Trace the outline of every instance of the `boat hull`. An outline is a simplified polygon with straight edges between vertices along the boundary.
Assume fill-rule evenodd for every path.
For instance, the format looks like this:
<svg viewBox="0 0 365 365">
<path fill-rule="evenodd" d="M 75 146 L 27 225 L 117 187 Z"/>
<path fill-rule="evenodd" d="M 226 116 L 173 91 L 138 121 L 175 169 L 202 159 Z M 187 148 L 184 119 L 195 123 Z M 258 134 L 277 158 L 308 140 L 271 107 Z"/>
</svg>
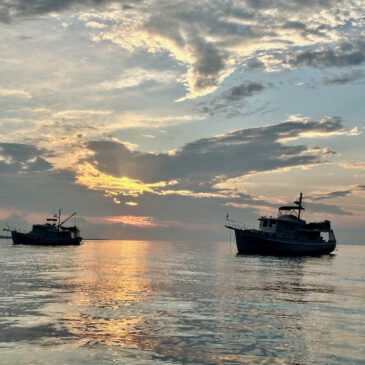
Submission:
<svg viewBox="0 0 365 365">
<path fill-rule="evenodd" d="M 20 244 L 27 245 L 32 245 L 55 246 L 78 245 L 82 244 L 81 243 L 82 238 L 78 237 L 79 238 L 74 238 L 52 237 L 50 238 L 46 236 L 42 237 L 33 236 L 29 234 L 25 233 L 20 233 L 16 231 L 11 231 L 12 240 L 14 245 Z"/>
<path fill-rule="evenodd" d="M 253 254 L 276 255 L 319 255 L 328 254 L 335 250 L 336 246 L 336 241 L 322 242 L 302 241 L 278 238 L 278 237 L 261 234 L 256 231 L 239 229 L 234 229 L 235 233 L 237 249 L 239 254 Z"/>
</svg>

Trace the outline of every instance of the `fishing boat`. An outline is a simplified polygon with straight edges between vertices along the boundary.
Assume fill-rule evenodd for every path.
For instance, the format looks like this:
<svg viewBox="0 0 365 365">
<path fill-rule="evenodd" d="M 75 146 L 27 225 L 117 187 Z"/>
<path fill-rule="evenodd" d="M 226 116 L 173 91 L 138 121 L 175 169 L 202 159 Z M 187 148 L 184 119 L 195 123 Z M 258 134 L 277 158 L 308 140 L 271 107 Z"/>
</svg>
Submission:
<svg viewBox="0 0 365 365">
<path fill-rule="evenodd" d="M 301 214 L 305 209 L 302 204 L 302 192 L 299 198 L 293 205 L 279 207 L 277 217 L 271 217 L 262 216 L 258 219 L 260 222 L 259 229 L 253 229 L 247 228 L 244 224 L 233 221 L 227 215 L 225 227 L 234 231 L 236 240 L 237 249 L 239 254 L 255 254 L 278 255 L 317 255 L 328 254 L 335 250 L 336 246 L 336 239 L 332 229 L 330 221 L 326 220 L 322 222 L 312 222 L 308 223 L 301 218 Z"/>
<path fill-rule="evenodd" d="M 79 230 L 76 224 L 73 226 L 65 227 L 64 224 L 77 214 L 74 213 L 61 222 L 61 210 L 60 208 L 58 215 L 56 214 L 51 218 L 47 218 L 45 224 L 34 224 L 31 231 L 27 233 L 22 233 L 15 229 L 11 229 L 7 227 L 3 230 L 11 232 L 12 239 L 14 245 L 18 244 L 33 245 L 52 245 L 56 246 L 71 245 L 80 245 L 82 238 Z"/>
</svg>

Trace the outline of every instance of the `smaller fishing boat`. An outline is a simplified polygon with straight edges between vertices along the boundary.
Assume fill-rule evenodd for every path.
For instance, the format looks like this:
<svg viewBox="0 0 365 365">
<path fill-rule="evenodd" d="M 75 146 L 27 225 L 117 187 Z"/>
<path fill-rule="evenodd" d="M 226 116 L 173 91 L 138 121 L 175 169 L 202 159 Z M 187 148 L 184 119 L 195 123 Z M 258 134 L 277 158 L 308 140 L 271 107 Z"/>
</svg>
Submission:
<svg viewBox="0 0 365 365">
<path fill-rule="evenodd" d="M 15 229 L 4 228 L 4 231 L 11 232 L 12 239 L 14 245 L 18 244 L 33 245 L 52 245 L 56 246 L 71 245 L 80 245 L 82 238 L 79 230 L 77 226 L 73 226 L 65 227 L 64 224 L 77 214 L 74 213 L 61 222 L 61 208 L 58 215 L 56 214 L 51 218 L 47 218 L 45 224 L 34 224 L 31 231 L 27 233 L 22 233 Z"/>
<path fill-rule="evenodd" d="M 241 224 L 229 219 L 227 214 L 225 227 L 234 231 L 236 240 L 237 249 L 239 254 L 255 254 L 278 255 L 318 255 L 331 253 L 336 247 L 336 240 L 332 229 L 330 221 L 326 220 L 322 222 L 314 222 L 308 223 L 301 218 L 301 213 L 304 209 L 302 202 L 302 192 L 299 199 L 293 203 L 296 205 L 283 206 L 279 208 L 277 217 L 269 217 L 263 216 L 259 218 L 260 224 L 259 229 L 247 229 L 245 225 Z"/>
</svg>

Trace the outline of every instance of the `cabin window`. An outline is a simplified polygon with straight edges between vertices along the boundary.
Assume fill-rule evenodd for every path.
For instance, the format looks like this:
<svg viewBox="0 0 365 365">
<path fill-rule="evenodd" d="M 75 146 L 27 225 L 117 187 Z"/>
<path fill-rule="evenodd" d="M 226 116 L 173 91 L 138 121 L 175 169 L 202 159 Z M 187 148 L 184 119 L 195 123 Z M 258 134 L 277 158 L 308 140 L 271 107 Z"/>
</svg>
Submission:
<svg viewBox="0 0 365 365">
<path fill-rule="evenodd" d="M 268 223 L 266 220 L 264 221 L 263 222 L 263 227 L 267 227 Z"/>
</svg>

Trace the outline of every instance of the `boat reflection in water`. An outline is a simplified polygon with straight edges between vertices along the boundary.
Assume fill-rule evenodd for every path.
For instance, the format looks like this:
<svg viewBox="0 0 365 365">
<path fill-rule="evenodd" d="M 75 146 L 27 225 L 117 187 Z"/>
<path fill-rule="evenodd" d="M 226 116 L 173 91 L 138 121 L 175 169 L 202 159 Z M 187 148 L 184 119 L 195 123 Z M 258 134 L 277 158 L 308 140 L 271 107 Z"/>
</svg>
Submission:
<svg viewBox="0 0 365 365">
<path fill-rule="evenodd" d="M 302 205 L 302 192 L 298 201 L 293 202 L 297 205 L 291 206 L 283 206 L 279 208 L 277 218 L 263 216 L 259 218 L 260 224 L 259 229 L 248 229 L 243 225 L 228 219 L 228 214 L 225 226 L 226 228 L 234 230 L 235 234 L 238 253 L 243 254 L 289 255 L 319 255 L 328 254 L 335 250 L 336 246 L 336 240 L 329 221 L 307 223 L 301 217 L 301 212 L 305 209 Z"/>
<path fill-rule="evenodd" d="M 362 345 L 364 336 L 363 319 L 365 318 L 362 261 L 364 249 L 341 247 L 341 255 L 332 256 L 296 258 L 246 255 L 236 256 L 229 255 L 226 243 L 204 242 L 98 241 L 94 240 L 77 247 L 40 247 L 16 246 L 0 243 L 1 292 L 0 311 L 3 321 L 0 325 L 1 356 L 4 364 L 33 363 L 48 365 L 50 357 L 55 364 L 152 364 L 156 363 L 235 364 L 318 364 L 337 363 L 357 363 L 365 354 Z"/>
</svg>

